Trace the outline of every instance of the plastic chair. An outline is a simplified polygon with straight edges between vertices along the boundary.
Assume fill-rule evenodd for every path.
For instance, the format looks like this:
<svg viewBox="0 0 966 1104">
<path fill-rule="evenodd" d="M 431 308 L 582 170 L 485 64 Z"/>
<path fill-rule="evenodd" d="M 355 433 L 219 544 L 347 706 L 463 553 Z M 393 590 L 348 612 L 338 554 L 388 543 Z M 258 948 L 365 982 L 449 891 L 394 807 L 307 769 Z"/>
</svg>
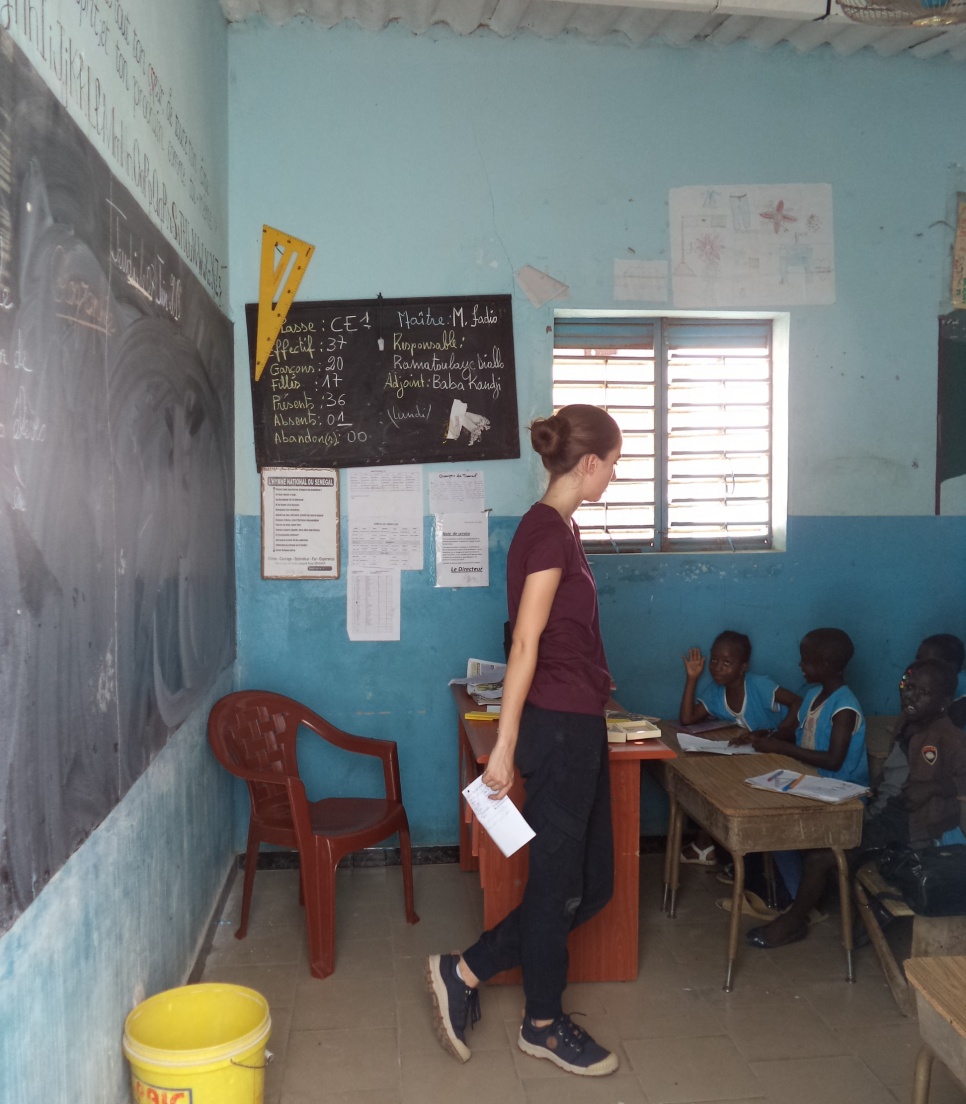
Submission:
<svg viewBox="0 0 966 1104">
<path fill-rule="evenodd" d="M 307 707 L 281 694 L 263 691 L 241 691 L 222 697 L 213 707 L 208 720 L 208 739 L 217 759 L 231 773 L 245 780 L 249 790 L 251 813 L 246 854 L 241 919 L 235 938 L 245 938 L 260 843 L 265 842 L 296 849 L 300 852 L 300 899 L 306 909 L 311 974 L 320 978 L 333 974 L 335 963 L 335 873 L 339 860 L 350 852 L 376 844 L 398 832 L 403 876 L 406 920 L 412 925 L 419 921 L 414 909 L 411 848 L 408 821 L 402 801 L 396 742 L 352 735 L 337 729 Z M 346 751 L 376 757 L 383 763 L 385 798 L 330 798 L 308 802 L 296 760 L 296 737 L 300 728 L 311 730 L 327 742 Z"/>
</svg>

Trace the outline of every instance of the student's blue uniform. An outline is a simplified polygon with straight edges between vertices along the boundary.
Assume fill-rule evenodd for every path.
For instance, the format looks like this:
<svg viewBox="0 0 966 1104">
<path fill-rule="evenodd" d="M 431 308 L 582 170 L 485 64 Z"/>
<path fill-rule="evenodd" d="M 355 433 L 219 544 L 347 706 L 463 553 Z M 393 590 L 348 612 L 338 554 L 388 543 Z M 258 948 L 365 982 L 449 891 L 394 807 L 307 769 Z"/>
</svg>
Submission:
<svg viewBox="0 0 966 1104">
<path fill-rule="evenodd" d="M 860 704 L 852 691 L 846 686 L 842 686 L 831 694 L 819 708 L 815 729 L 815 750 L 827 751 L 830 745 L 833 716 L 844 709 L 855 711 L 858 720 L 852 734 L 846 756 L 840 768 L 836 772 L 818 768 L 821 775 L 868 786 L 870 781 L 865 740 L 865 718 Z M 811 685 L 806 690 L 798 714 L 799 723 L 796 732 L 796 745 L 802 746 L 805 721 L 810 707 L 823 688 L 819 685 Z"/>
<path fill-rule="evenodd" d="M 833 716 L 844 709 L 853 710 L 857 715 L 858 721 L 853 731 L 846 756 L 837 772 L 818 767 L 820 775 L 868 786 L 870 782 L 865 737 L 865 718 L 860 704 L 852 691 L 846 686 L 842 686 L 831 694 L 819 707 L 815 727 L 814 750 L 827 751 L 830 746 Z M 797 895 L 803 868 L 802 852 L 797 851 L 773 852 L 774 861 L 792 898 Z M 796 730 L 796 745 L 802 746 L 805 722 L 810 707 L 821 691 L 822 686 L 813 684 L 806 688 L 798 714 L 798 726 Z"/>
<path fill-rule="evenodd" d="M 775 728 L 787 714 L 787 707 L 775 701 L 775 693 L 780 688 L 778 683 L 764 675 L 746 674 L 744 678 L 744 702 L 741 710 L 736 714 L 727 703 L 725 686 L 719 685 L 709 678 L 701 683 L 695 698 L 701 703 L 712 717 L 731 720 L 750 731 Z"/>
</svg>

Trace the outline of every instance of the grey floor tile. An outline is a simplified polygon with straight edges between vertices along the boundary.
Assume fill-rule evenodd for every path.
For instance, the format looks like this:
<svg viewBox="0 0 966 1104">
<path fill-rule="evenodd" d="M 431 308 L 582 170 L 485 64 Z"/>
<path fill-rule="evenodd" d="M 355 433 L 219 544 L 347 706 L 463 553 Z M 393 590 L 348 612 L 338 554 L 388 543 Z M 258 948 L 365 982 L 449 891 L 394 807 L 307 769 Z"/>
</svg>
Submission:
<svg viewBox="0 0 966 1104">
<path fill-rule="evenodd" d="M 919 1042 L 917 1024 L 900 1016 L 872 956 L 858 952 L 856 985 L 846 984 L 837 915 L 812 929 L 807 940 L 769 953 L 741 947 L 731 994 L 723 991 L 728 918 L 713 903 L 727 892 L 708 870 L 683 871 L 681 909 L 675 921 L 660 911 L 661 857 L 647 854 L 643 859 L 639 974 L 636 982 L 571 984 L 564 997 L 567 1011 L 585 1013 L 585 1028 L 619 1055 L 622 1067 L 611 1078 L 578 1078 L 521 1053 L 515 1045 L 524 1001 L 520 986 L 487 986 L 481 995 L 483 1019 L 467 1037 L 474 1056 L 465 1066 L 446 1054 L 436 1041 L 424 976 L 425 954 L 459 949 L 477 938 L 483 908 L 477 877 L 450 866 L 416 867 L 414 874 L 418 926 L 405 924 L 399 867 L 338 872 L 336 972 L 322 981 L 309 975 L 304 913 L 299 904 L 296 871 L 258 871 L 247 939 L 232 937 L 240 912 L 241 879 L 236 877 L 207 959 L 203 978 L 250 986 L 267 996 L 272 1013 L 274 1059 L 266 1074 L 265 1104 L 471 1104 L 695 1104 L 718 1101 L 740 1104 L 906 1104 Z M 966 1104 L 966 1093 L 937 1062 L 929 1104 Z"/>
<path fill-rule="evenodd" d="M 625 1040 L 623 1045 L 633 1069 L 640 1080 L 648 1099 L 655 1104 L 694 1104 L 698 1102 L 752 1099 L 765 1095 L 765 1088 L 730 1038 L 723 1035 L 695 1038 L 674 1038 Z"/>
<path fill-rule="evenodd" d="M 855 1104 L 882 1104 L 890 1099 L 891 1095 L 883 1082 L 876 1077 L 861 1060 L 851 1056 L 836 1056 L 772 1061 L 753 1063 L 752 1067 L 768 1093 L 787 1104 L 813 1104 L 835 1100 Z"/>
</svg>

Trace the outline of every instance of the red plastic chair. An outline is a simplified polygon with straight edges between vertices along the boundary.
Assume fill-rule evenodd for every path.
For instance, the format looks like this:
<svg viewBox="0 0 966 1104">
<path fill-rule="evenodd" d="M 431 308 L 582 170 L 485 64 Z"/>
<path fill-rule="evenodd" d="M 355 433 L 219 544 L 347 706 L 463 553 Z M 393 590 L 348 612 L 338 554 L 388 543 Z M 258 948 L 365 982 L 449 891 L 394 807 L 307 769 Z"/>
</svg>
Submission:
<svg viewBox="0 0 966 1104">
<path fill-rule="evenodd" d="M 402 801 L 396 742 L 356 736 L 337 729 L 305 706 L 280 694 L 263 691 L 238 691 L 219 700 L 213 707 L 208 720 L 208 740 L 218 760 L 230 772 L 246 781 L 250 795 L 251 813 L 245 862 L 241 922 L 234 935 L 240 939 L 245 937 L 260 843 L 267 842 L 300 851 L 301 900 L 306 908 L 311 974 L 320 978 L 330 975 L 335 967 L 335 873 L 338 862 L 345 854 L 376 844 L 398 832 L 403 876 L 406 920 L 412 925 L 419 921 L 414 909 L 411 849 L 408 821 Z M 296 761 L 296 736 L 301 727 L 312 731 L 326 741 L 346 751 L 380 758 L 383 765 L 385 798 L 331 798 L 308 802 Z"/>
</svg>

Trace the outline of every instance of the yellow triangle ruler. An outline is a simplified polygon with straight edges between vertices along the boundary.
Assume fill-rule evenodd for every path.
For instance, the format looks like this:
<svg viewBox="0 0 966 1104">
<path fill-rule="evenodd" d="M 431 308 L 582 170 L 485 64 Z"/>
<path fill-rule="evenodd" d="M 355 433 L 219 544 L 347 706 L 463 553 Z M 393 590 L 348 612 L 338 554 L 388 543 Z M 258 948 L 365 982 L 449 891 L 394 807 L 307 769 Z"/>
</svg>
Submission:
<svg viewBox="0 0 966 1104">
<path fill-rule="evenodd" d="M 291 235 L 263 224 L 255 364 L 254 379 L 258 381 L 266 365 L 289 309 L 314 251 L 315 247 Z M 276 263 L 276 253 L 282 254 Z"/>
</svg>

